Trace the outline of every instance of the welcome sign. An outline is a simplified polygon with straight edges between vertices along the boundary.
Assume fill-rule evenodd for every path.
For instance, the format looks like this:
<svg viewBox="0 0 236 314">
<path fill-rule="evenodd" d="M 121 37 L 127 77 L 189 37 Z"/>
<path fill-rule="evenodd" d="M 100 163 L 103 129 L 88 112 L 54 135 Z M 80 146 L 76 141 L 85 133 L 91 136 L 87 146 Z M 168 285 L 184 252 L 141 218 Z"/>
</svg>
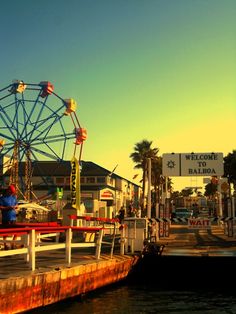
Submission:
<svg viewBox="0 0 236 314">
<path fill-rule="evenodd" d="M 166 176 L 222 176 L 224 172 L 223 165 L 223 153 L 185 153 L 177 154 L 171 153 L 173 154 L 163 154 L 163 175 Z"/>
</svg>

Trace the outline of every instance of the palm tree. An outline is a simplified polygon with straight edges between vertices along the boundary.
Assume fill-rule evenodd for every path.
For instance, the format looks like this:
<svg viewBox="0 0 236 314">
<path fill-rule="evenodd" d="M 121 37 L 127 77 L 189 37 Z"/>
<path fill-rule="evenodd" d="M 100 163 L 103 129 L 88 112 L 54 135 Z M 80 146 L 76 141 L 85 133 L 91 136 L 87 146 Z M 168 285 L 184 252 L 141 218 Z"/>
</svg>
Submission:
<svg viewBox="0 0 236 314">
<path fill-rule="evenodd" d="M 229 181 L 229 182 L 233 183 L 234 187 L 234 190 L 236 190 L 236 150 L 233 150 L 233 152 L 228 154 L 225 158 L 224 156 L 224 177 L 228 177 Z"/>
<path fill-rule="evenodd" d="M 133 162 L 136 164 L 134 168 L 137 169 L 142 169 L 142 186 L 143 190 L 141 204 L 142 209 L 144 209 L 145 188 L 145 184 L 148 168 L 148 158 L 154 159 L 157 158 L 157 154 L 160 150 L 157 148 L 153 148 L 151 147 L 153 142 L 145 139 L 135 144 L 134 148 L 134 152 L 130 154 L 130 158 L 132 158 Z"/>
<path fill-rule="evenodd" d="M 162 157 L 157 157 L 157 156 L 151 160 L 151 168 L 152 172 L 151 176 L 152 186 L 154 187 L 155 203 L 159 203 L 160 197 L 160 187 L 162 183 L 163 185 L 162 179 L 162 175 L 161 177 L 162 171 Z"/>
</svg>

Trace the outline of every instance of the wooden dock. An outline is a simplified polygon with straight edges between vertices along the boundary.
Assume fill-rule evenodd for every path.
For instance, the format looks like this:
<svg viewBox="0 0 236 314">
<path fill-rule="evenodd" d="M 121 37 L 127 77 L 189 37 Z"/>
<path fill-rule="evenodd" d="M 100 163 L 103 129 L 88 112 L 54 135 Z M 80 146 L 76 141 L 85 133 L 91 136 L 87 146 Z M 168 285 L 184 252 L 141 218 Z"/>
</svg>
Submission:
<svg viewBox="0 0 236 314">
<path fill-rule="evenodd" d="M 20 313 L 35 308 L 44 306 L 72 297 L 86 293 L 99 288 L 119 281 L 126 278 L 129 273 L 140 258 L 136 255 L 126 255 L 114 254 L 112 258 L 107 254 L 101 254 L 100 259 L 96 260 L 92 254 L 73 253 L 73 260 L 69 268 L 64 262 L 64 253 L 58 251 L 51 252 L 46 255 L 38 256 L 37 269 L 34 271 L 30 271 L 22 258 L 16 255 L 12 256 L 7 259 L 0 259 L 0 267 L 1 271 L 0 278 L 0 313 Z"/>
</svg>

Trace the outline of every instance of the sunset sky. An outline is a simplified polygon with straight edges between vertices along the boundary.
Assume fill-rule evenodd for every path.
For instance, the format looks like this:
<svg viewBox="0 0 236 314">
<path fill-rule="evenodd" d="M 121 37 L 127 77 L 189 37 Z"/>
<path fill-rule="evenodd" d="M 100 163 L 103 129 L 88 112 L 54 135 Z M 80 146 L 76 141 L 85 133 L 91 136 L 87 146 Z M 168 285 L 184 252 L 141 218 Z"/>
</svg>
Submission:
<svg viewBox="0 0 236 314">
<path fill-rule="evenodd" d="M 63 98 L 74 98 L 79 104 L 77 112 L 81 125 L 88 129 L 88 138 L 84 146 L 82 160 L 92 161 L 111 171 L 117 164 L 116 173 L 130 180 L 137 172 L 129 156 L 133 151 L 134 144 L 144 139 L 153 141 L 153 146 L 160 149 L 159 153 L 222 152 L 225 156 L 235 148 L 236 117 L 236 0 L 67 0 L 15 1 L 1 1 L 0 19 L 1 37 L 0 61 L 1 80 L 0 89 L 11 83 L 14 78 L 33 83 L 47 80 L 54 84 L 56 93 Z M 173 179 L 176 190 L 192 185 L 202 185 L 202 179 L 193 177 Z M 68 160 L 72 158 L 73 148 L 68 153 Z M 133 181 L 139 184 L 141 174 Z"/>
</svg>

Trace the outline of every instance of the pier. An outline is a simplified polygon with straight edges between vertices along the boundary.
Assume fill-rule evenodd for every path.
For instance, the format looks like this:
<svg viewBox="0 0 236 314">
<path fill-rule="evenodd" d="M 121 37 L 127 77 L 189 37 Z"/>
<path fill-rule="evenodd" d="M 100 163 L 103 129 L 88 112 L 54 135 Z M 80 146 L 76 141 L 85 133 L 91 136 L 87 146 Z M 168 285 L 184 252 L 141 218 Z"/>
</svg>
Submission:
<svg viewBox="0 0 236 314">
<path fill-rule="evenodd" d="M 4 274 L 1 271 L 0 288 L 0 313 L 18 313 L 55 303 L 68 298 L 84 294 L 104 286 L 115 283 L 127 277 L 131 269 L 137 261 L 137 257 L 124 255 L 114 255 L 112 259 L 106 254 L 102 254 L 100 259 L 97 261 L 88 254 L 76 253 L 75 260 L 70 267 L 66 266 L 63 262 L 62 254 L 58 253 L 56 254 L 48 254 L 39 258 L 38 267 L 34 272 L 28 271 L 23 267 L 22 260 L 16 257 L 10 258 L 6 261 L 1 261 L 0 266 Z"/>
<path fill-rule="evenodd" d="M 19 313 L 39 307 L 45 306 L 75 296 L 81 295 L 97 289 L 117 282 L 126 278 L 131 270 L 139 259 L 138 255 L 130 254 L 124 254 L 124 241 L 121 242 L 120 225 L 116 220 L 98 219 L 86 219 L 93 224 L 79 227 L 69 226 L 56 226 L 53 224 L 30 224 L 26 225 L 22 224 L 17 225 L 18 228 L 7 229 L 0 229 L 0 236 L 5 244 L 9 245 L 9 250 L 0 250 L 0 313 Z M 14 234 L 18 238 L 15 240 L 11 239 Z M 8 238 L 3 240 L 5 236 Z"/>
<path fill-rule="evenodd" d="M 119 229 L 121 233 L 114 233 L 117 237 L 112 247 L 113 234 L 110 229 L 106 230 L 105 236 L 99 239 L 102 229 L 98 227 L 75 227 L 69 226 L 59 227 L 47 227 L 35 228 L 34 234 L 40 234 L 45 236 L 34 243 L 31 239 L 29 245 L 35 244 L 34 250 L 25 244 L 23 248 L 1 251 L 0 266 L 0 313 L 19 313 L 58 302 L 75 296 L 79 296 L 102 287 L 110 285 L 125 279 L 132 280 L 145 281 L 155 280 L 160 288 L 167 288 L 171 286 L 178 288 L 199 287 L 203 289 L 210 283 L 215 288 L 220 286 L 220 277 L 224 278 L 227 285 L 227 278 L 234 278 L 234 266 L 236 261 L 235 238 L 226 235 L 223 226 L 216 224 L 212 225 L 210 230 L 189 230 L 186 224 L 171 224 L 169 237 L 163 238 L 156 242 L 148 242 L 148 244 L 164 248 L 160 255 L 142 255 L 140 251 L 131 252 L 130 248 L 135 248 L 135 244 L 121 249 L 123 245 L 121 237 L 126 235 Z M 56 233 L 80 232 L 84 233 L 97 233 L 97 241 L 80 242 L 75 239 L 70 242 L 71 236 L 61 243 L 57 241 Z M 45 233 L 50 229 L 50 235 L 54 232 L 54 240 L 48 243 Z M 32 271 L 32 252 L 35 252 L 34 266 Z M 32 238 L 32 232 L 26 227 L 25 231 Z M 125 239 L 131 242 L 136 239 Z M 20 254 L 12 254 L 18 250 Z M 135 230 L 132 234 L 138 234 Z"/>
</svg>

